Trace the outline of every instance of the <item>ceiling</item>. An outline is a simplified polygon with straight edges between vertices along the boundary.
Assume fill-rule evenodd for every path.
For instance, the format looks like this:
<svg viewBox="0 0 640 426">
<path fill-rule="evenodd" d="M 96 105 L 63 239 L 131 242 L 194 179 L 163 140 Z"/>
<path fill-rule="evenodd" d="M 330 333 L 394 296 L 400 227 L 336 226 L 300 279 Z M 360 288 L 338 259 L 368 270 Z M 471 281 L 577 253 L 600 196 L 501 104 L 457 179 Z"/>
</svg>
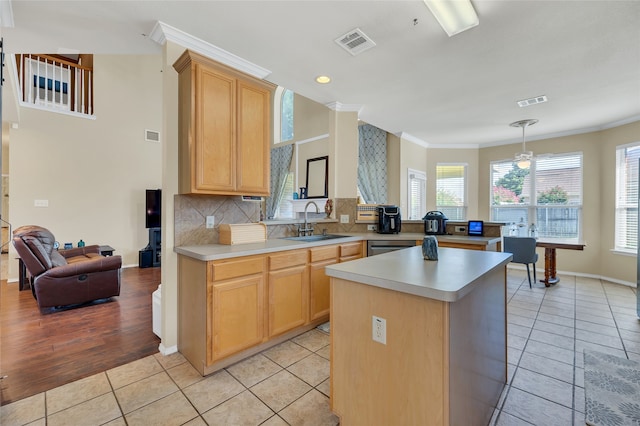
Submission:
<svg viewBox="0 0 640 426">
<path fill-rule="evenodd" d="M 539 123 L 527 129 L 527 140 L 593 131 L 640 119 L 640 0 L 622 1 L 472 0 L 481 24 L 452 38 L 446 35 L 422 1 L 347 0 L 333 1 L 174 1 L 170 0 L 118 1 L 0 0 L 3 12 L 1 33 L 6 53 L 54 53 L 72 51 L 97 54 L 158 54 L 162 47 L 148 37 L 158 21 L 203 40 L 270 71 L 266 79 L 323 104 L 337 103 L 359 107 L 360 119 L 392 133 L 409 135 L 434 147 L 474 147 L 520 142 L 522 130 L 508 126 L 510 122 L 527 118 L 539 118 Z M 358 27 L 377 44 L 373 48 L 353 57 L 333 40 Z M 549 102 L 520 108 L 515 101 L 546 94 Z M 322 73 L 332 77 L 332 83 L 321 86 L 313 80 Z M 12 8 L 13 28 L 8 13 L 8 6 Z"/>
</svg>

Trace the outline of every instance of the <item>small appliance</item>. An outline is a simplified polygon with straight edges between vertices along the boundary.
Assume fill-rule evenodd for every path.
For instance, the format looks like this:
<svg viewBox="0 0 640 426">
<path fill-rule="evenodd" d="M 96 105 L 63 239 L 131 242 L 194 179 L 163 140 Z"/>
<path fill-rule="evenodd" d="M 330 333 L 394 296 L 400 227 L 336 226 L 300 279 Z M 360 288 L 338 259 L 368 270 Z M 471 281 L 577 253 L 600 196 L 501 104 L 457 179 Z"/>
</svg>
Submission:
<svg viewBox="0 0 640 426">
<path fill-rule="evenodd" d="M 442 212 L 438 211 L 429 211 L 422 219 L 424 222 L 425 235 L 442 235 L 446 234 L 446 223 L 448 219 Z"/>
<path fill-rule="evenodd" d="M 401 217 L 400 208 L 394 205 L 380 205 L 377 207 L 378 215 L 378 228 L 377 232 L 382 234 L 386 234 L 399 233 L 401 230 Z"/>
</svg>

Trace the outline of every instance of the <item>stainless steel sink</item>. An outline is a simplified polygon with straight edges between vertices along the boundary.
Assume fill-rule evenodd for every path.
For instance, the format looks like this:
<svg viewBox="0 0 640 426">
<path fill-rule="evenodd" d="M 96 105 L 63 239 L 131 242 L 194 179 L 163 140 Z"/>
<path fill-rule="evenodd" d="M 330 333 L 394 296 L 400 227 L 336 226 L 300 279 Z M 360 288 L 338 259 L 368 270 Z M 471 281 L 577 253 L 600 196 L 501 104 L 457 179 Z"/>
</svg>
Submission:
<svg viewBox="0 0 640 426">
<path fill-rule="evenodd" d="M 306 236 L 288 237 L 284 237 L 281 239 L 291 240 L 293 241 L 310 242 L 327 240 L 343 238 L 347 238 L 349 236 L 329 234 L 324 235 L 312 235 Z"/>
</svg>

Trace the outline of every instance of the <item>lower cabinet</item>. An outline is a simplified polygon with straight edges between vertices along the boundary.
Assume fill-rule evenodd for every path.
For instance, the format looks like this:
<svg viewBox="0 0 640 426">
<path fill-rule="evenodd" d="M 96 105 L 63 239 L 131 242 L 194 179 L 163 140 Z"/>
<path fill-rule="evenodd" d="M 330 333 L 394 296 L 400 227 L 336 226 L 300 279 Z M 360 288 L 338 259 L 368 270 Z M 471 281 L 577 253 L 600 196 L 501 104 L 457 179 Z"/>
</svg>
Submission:
<svg viewBox="0 0 640 426">
<path fill-rule="evenodd" d="M 310 280 L 310 316 L 311 320 L 319 319 L 324 317 L 328 318 L 330 303 L 330 291 L 329 278 L 325 273 L 325 267 L 333 264 L 338 263 L 338 257 L 339 247 L 335 245 L 333 246 L 325 246 L 309 249 L 310 255 L 310 268 L 309 272 Z"/>
<path fill-rule="evenodd" d="M 268 254 L 238 257 L 224 260 L 202 261 L 183 255 L 178 256 L 178 298 L 179 312 L 178 349 L 200 374 L 206 375 L 270 346 L 329 319 L 330 297 L 329 279 L 325 274 L 325 267 L 332 264 L 362 257 L 362 242 L 355 242 L 284 251 Z"/>
<path fill-rule="evenodd" d="M 282 252 L 269 256 L 268 286 L 269 314 L 269 337 L 275 336 L 308 323 L 308 311 L 309 289 L 307 258 L 306 250 Z"/>
<path fill-rule="evenodd" d="M 264 297 L 264 282 L 263 275 L 259 274 L 241 278 L 229 280 L 219 283 L 209 283 L 207 306 L 212 310 L 208 316 L 212 321 L 210 325 L 211 333 L 206 333 L 213 339 L 207 346 L 211 348 L 207 361 L 211 363 L 227 356 L 261 343 L 263 339 L 264 317 L 263 301 Z"/>
</svg>

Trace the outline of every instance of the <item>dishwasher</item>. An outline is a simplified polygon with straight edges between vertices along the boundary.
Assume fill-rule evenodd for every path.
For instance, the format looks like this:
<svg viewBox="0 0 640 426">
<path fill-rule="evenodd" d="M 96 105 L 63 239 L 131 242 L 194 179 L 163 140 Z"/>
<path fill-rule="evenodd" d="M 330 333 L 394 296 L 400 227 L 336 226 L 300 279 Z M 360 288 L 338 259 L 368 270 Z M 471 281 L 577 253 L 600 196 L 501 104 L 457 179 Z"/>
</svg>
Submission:
<svg viewBox="0 0 640 426">
<path fill-rule="evenodd" d="M 367 244 L 367 256 L 371 256 L 388 252 L 399 250 L 416 246 L 416 240 L 369 240 Z"/>
</svg>

